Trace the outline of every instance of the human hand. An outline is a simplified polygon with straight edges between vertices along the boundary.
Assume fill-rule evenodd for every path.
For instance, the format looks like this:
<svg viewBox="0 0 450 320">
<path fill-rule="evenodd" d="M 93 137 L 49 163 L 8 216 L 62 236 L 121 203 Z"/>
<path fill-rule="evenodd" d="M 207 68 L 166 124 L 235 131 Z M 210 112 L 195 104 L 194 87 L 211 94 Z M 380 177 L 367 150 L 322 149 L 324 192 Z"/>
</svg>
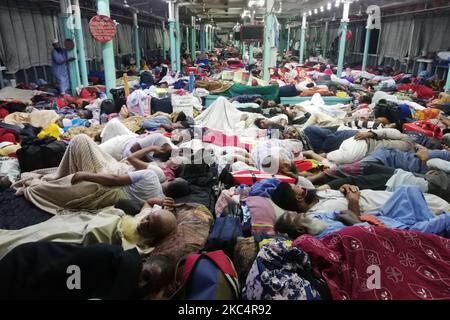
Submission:
<svg viewBox="0 0 450 320">
<path fill-rule="evenodd" d="M 374 138 L 374 134 L 371 132 L 367 131 L 365 132 L 358 132 L 354 137 L 355 140 L 363 140 L 371 138 Z"/>
<path fill-rule="evenodd" d="M 68 59 L 67 58 L 67 62 L 71 62 L 77 60 L 73 57 Z"/>
<path fill-rule="evenodd" d="M 86 174 L 85 172 L 78 172 L 74 174 L 71 180 L 72 185 L 73 184 L 76 184 L 81 182 L 85 180 Z"/>
<path fill-rule="evenodd" d="M 416 155 L 422 162 L 426 162 L 429 158 L 428 151 L 426 148 L 421 148 L 417 150 Z"/>
<path fill-rule="evenodd" d="M 353 185 L 348 184 L 344 184 L 346 185 L 341 186 L 339 190 L 340 191 L 343 193 L 349 202 L 352 201 L 359 201 L 360 196 L 360 192 L 358 187 Z"/>
</svg>

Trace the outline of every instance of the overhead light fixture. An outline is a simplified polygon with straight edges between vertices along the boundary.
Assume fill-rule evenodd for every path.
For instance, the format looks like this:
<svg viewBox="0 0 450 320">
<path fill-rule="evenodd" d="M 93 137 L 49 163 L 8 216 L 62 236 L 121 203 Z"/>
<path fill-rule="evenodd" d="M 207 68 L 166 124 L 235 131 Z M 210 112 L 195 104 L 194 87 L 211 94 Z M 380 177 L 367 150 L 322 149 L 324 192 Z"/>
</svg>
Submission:
<svg viewBox="0 0 450 320">
<path fill-rule="evenodd" d="M 124 0 L 123 2 L 123 6 L 126 8 L 129 8 L 130 6 L 127 1 L 128 0 Z"/>
<path fill-rule="evenodd" d="M 312 11 L 310 9 L 308 13 L 311 17 L 312 15 Z"/>
<path fill-rule="evenodd" d="M 318 8 L 314 9 L 314 14 L 318 14 L 318 9 L 316 9 Z"/>
<path fill-rule="evenodd" d="M 336 0 L 335 5 L 336 8 L 338 8 L 340 4 L 340 0 Z"/>
<path fill-rule="evenodd" d="M 250 0 L 248 3 L 248 7 L 258 6 L 260 7 L 264 6 L 265 2 L 265 0 Z"/>
<path fill-rule="evenodd" d="M 324 12 L 324 6 L 321 6 L 320 8 L 320 12 Z"/>
<path fill-rule="evenodd" d="M 327 5 L 327 10 L 329 10 L 330 11 L 332 7 L 332 3 L 330 2 L 328 2 Z"/>
</svg>

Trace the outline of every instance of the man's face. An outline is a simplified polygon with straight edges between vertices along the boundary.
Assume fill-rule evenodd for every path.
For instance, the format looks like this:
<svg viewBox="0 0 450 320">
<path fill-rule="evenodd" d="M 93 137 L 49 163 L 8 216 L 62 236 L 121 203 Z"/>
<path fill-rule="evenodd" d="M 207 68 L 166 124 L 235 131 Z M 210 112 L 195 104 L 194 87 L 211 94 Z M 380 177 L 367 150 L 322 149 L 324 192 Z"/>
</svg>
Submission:
<svg viewBox="0 0 450 320">
<path fill-rule="evenodd" d="M 150 210 L 152 211 L 139 221 L 137 228 L 137 231 L 140 236 L 146 240 L 147 244 L 154 245 L 157 239 L 156 234 L 157 234 L 161 237 L 169 234 L 176 229 L 176 219 L 174 215 L 170 211 L 164 210 Z M 161 228 L 165 229 L 161 232 Z"/>
<path fill-rule="evenodd" d="M 59 43 L 54 43 L 53 46 L 55 48 L 59 48 L 60 47 Z"/>
<path fill-rule="evenodd" d="M 293 185 L 291 185 L 291 187 L 295 195 L 296 201 L 297 199 L 297 204 L 299 211 L 307 211 L 308 209 L 306 204 L 304 200 L 307 194 L 307 189 L 301 186 Z"/>
</svg>

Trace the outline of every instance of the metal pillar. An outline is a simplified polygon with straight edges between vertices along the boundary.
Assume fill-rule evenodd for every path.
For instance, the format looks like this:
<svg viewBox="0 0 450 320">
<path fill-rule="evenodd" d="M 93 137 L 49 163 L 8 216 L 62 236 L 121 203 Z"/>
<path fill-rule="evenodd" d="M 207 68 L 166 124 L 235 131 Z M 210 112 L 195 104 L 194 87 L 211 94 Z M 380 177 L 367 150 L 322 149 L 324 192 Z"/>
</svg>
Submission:
<svg viewBox="0 0 450 320">
<path fill-rule="evenodd" d="M 287 35 L 286 50 L 289 51 L 290 51 L 290 35 L 291 31 L 290 26 L 287 26 Z"/>
<path fill-rule="evenodd" d="M 362 67 L 362 71 L 365 71 L 367 66 L 369 49 L 370 39 L 371 29 L 368 27 L 366 27 L 366 32 L 365 41 L 363 58 Z"/>
<path fill-rule="evenodd" d="M 175 37 L 176 43 L 176 70 L 177 72 L 181 72 L 181 49 L 182 35 L 180 27 L 179 16 L 179 6 L 175 3 L 174 10 L 174 16 L 176 23 L 176 39 Z"/>
<path fill-rule="evenodd" d="M 201 25 L 200 28 L 200 49 L 201 53 L 205 53 L 205 25 Z"/>
<path fill-rule="evenodd" d="M 89 85 L 86 59 L 85 47 L 84 44 L 83 31 L 81 19 L 81 13 L 79 4 L 79 0 L 73 0 L 74 6 L 75 27 L 76 47 L 78 55 L 78 61 L 81 78 L 81 83 L 84 87 Z"/>
<path fill-rule="evenodd" d="M 135 57 L 137 70 L 140 70 L 141 66 L 141 52 L 139 40 L 139 33 L 138 16 L 136 10 L 133 14 L 133 19 L 134 23 L 133 28 L 134 39 L 135 53 Z"/>
<path fill-rule="evenodd" d="M 304 14 L 302 20 L 301 32 L 300 41 L 300 50 L 299 63 L 302 64 L 304 63 L 305 44 L 306 23 L 306 14 Z"/>
<path fill-rule="evenodd" d="M 341 36 L 339 50 L 338 66 L 337 71 L 337 76 L 340 77 L 343 70 L 346 42 L 346 37 L 349 19 L 350 0 L 346 0 L 344 3 L 343 10 L 343 17 L 341 21 Z"/>
<path fill-rule="evenodd" d="M 325 28 L 324 33 L 322 39 L 322 54 L 323 58 L 326 58 L 327 54 L 327 50 L 328 36 L 328 31 L 329 23 L 327 20 L 325 23 Z"/>
<path fill-rule="evenodd" d="M 114 51 L 113 42 L 112 40 L 102 44 L 102 53 L 105 76 L 106 91 L 108 98 L 112 98 L 112 94 L 111 94 L 110 90 L 116 87 L 116 72 L 114 56 Z M 104 15 L 109 17 L 110 13 L 109 0 L 97 0 L 97 10 L 99 15 Z"/>
<path fill-rule="evenodd" d="M 61 18 L 63 26 L 64 35 L 64 39 L 69 39 L 73 40 L 74 36 L 73 31 L 74 26 L 72 13 L 72 9 L 69 0 L 60 0 L 61 14 Z M 73 60 L 75 61 L 68 62 L 69 73 L 71 88 L 71 93 L 73 96 L 77 95 L 77 88 L 81 86 L 79 68 L 77 60 Z M 77 53 L 75 49 L 67 52 L 67 58 L 73 58 L 77 59 Z"/>
<path fill-rule="evenodd" d="M 191 18 L 192 27 L 191 25 L 191 55 L 193 63 L 195 64 L 196 58 L 196 31 L 195 22 L 195 18 L 193 15 Z"/>
<path fill-rule="evenodd" d="M 176 23 L 174 13 L 174 2 L 170 1 L 168 1 L 169 15 L 169 29 L 170 45 L 170 49 L 171 67 L 172 71 L 177 71 L 177 63 L 176 58 L 177 60 L 176 48 L 177 50 L 176 38 L 175 33 L 176 35 Z"/>
<path fill-rule="evenodd" d="M 249 63 L 250 65 L 254 63 L 254 43 L 250 43 L 249 46 Z M 250 23 L 253 25 L 254 25 L 255 10 L 252 10 L 251 13 Z"/>
<path fill-rule="evenodd" d="M 449 64 L 449 68 L 447 72 L 447 78 L 445 87 L 444 91 L 447 92 L 450 90 L 450 62 Z"/>
<path fill-rule="evenodd" d="M 264 38 L 264 42 L 263 67 L 264 65 L 263 74 L 263 79 L 268 82 L 270 78 L 270 68 L 272 67 L 271 63 L 272 57 L 272 49 L 271 45 L 273 40 L 272 37 L 273 18 L 273 14 L 274 0 L 267 0 L 266 5 L 266 13 Z"/>
<path fill-rule="evenodd" d="M 166 55 L 167 48 L 166 47 L 166 33 L 165 22 L 162 22 L 162 27 L 161 31 L 162 37 L 162 56 L 163 60 L 166 60 L 167 56 Z"/>
</svg>

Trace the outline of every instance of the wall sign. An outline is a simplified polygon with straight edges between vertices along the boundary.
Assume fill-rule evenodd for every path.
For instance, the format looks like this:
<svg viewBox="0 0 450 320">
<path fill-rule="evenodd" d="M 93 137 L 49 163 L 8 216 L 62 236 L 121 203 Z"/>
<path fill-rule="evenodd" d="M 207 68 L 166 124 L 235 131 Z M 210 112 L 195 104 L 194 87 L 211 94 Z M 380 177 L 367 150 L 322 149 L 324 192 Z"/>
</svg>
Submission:
<svg viewBox="0 0 450 320">
<path fill-rule="evenodd" d="M 102 15 L 97 15 L 90 20 L 89 25 L 90 32 L 93 37 L 96 41 L 104 43 L 110 41 L 115 38 L 116 32 L 116 26 L 114 21 L 110 17 Z"/>
</svg>

